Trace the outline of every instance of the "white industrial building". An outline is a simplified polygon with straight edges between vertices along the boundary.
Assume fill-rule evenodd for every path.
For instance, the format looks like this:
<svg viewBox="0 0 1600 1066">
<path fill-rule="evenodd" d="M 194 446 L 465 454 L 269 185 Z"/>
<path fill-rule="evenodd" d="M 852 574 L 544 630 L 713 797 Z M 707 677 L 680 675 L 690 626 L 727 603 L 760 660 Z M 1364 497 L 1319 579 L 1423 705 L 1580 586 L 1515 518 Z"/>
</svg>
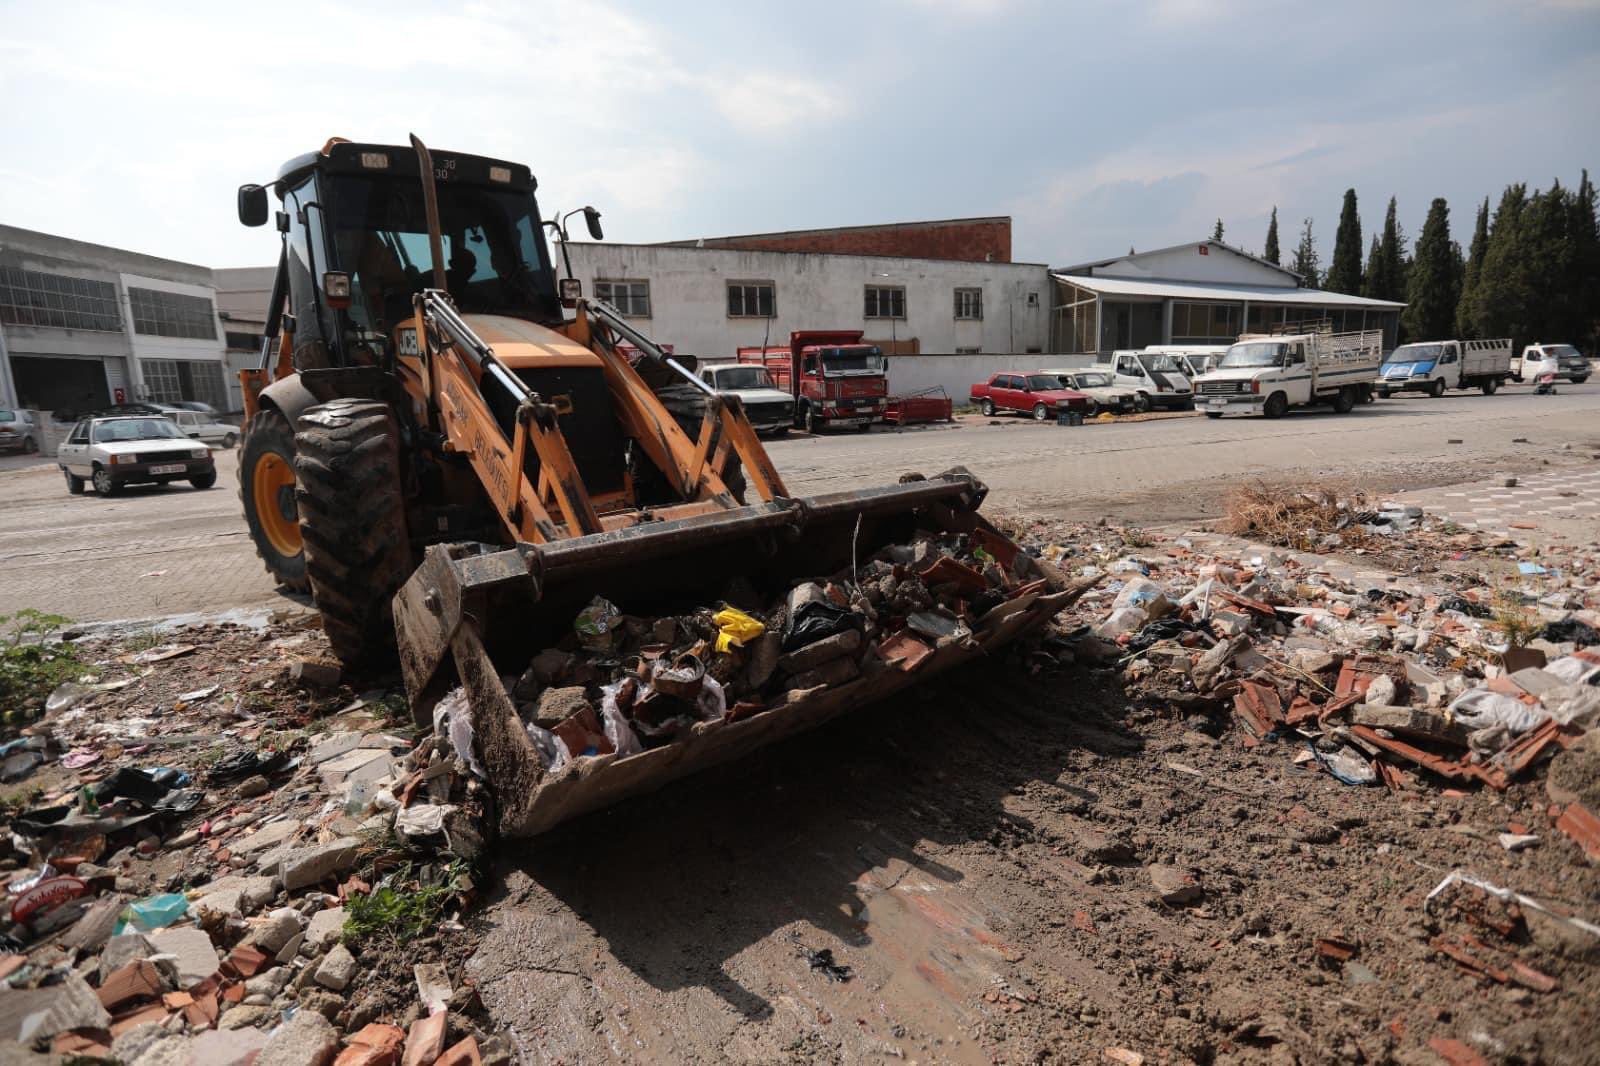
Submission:
<svg viewBox="0 0 1600 1066">
<path fill-rule="evenodd" d="M 225 411 L 238 408 L 238 388 L 225 372 L 223 336 L 216 311 L 211 272 L 208 268 L 8 226 L 0 226 L 0 405 L 63 412 L 80 411 L 131 400 L 201 400 Z"/>
<path fill-rule="evenodd" d="M 888 354 L 938 353 L 955 354 L 1043 352 L 1048 338 L 1048 308 L 1052 287 L 1046 265 L 1036 264 L 788 251 L 745 250 L 707 247 L 573 242 L 567 245 L 574 275 L 582 281 L 585 293 L 612 302 L 653 340 L 708 360 L 732 358 L 739 347 L 786 343 L 790 331 L 806 329 L 858 329 Z M 558 273 L 565 274 L 559 247 L 555 255 Z"/>
<path fill-rule="evenodd" d="M 1386 349 L 1395 346 L 1401 303 L 1303 288 L 1301 275 L 1220 241 L 1210 240 L 1053 269 L 1050 350 L 1108 361 L 1111 351 L 1157 344 L 1227 344 L 1245 333 L 1257 333 L 1301 322 L 1328 321 L 1335 331 L 1383 329 Z"/>
</svg>

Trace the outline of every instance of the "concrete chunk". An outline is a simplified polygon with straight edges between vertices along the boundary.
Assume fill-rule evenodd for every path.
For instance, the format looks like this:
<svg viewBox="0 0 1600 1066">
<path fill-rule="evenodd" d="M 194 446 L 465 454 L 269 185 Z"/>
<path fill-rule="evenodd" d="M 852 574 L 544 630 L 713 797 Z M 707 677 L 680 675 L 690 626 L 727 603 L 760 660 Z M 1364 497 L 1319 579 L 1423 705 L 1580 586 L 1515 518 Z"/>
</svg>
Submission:
<svg viewBox="0 0 1600 1066">
<path fill-rule="evenodd" d="M 346 916 L 343 906 L 320 911 L 313 915 L 305 932 L 304 946 L 314 952 L 320 952 L 330 946 L 341 934 Z"/>
<path fill-rule="evenodd" d="M 1446 720 L 1442 714 L 1422 708 L 1384 706 L 1368 703 L 1355 706 L 1349 711 L 1349 721 L 1353 724 L 1385 729 L 1399 735 L 1437 740 L 1465 747 L 1468 741 L 1467 731 L 1461 726 Z"/>
<path fill-rule="evenodd" d="M 302 1009 L 274 1032 L 255 1061 L 255 1066 L 327 1066 L 338 1051 L 339 1035 L 331 1023 L 319 1014 Z"/>
<path fill-rule="evenodd" d="M 784 655 L 778 661 L 779 668 L 791 675 L 804 673 L 834 659 L 855 653 L 862 645 L 862 634 L 858 629 L 848 629 L 813 642 Z"/>
<path fill-rule="evenodd" d="M 336 944 L 318 967 L 314 979 L 318 984 L 335 991 L 342 991 L 347 988 L 355 976 L 357 964 L 355 958 L 343 944 Z"/>
<path fill-rule="evenodd" d="M 221 961 L 208 934 L 204 930 L 191 927 L 162 929 L 151 936 L 150 940 L 159 953 L 175 955 L 179 988 L 186 990 L 199 983 L 218 971 Z"/>
<path fill-rule="evenodd" d="M 316 884 L 329 877 L 346 872 L 356 866 L 360 841 L 353 837 L 344 837 L 327 843 L 297 848 L 286 853 L 280 863 L 281 879 L 286 890 L 293 891 Z M 380 757 L 388 758 L 380 752 Z"/>
</svg>

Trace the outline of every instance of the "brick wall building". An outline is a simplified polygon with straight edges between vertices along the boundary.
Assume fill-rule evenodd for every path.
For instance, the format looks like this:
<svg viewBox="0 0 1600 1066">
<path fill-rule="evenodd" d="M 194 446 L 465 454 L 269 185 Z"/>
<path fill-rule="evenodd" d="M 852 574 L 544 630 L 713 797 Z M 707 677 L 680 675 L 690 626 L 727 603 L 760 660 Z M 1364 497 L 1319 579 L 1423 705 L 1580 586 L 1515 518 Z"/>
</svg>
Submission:
<svg viewBox="0 0 1600 1066">
<path fill-rule="evenodd" d="M 1005 263 L 1011 262 L 1011 218 L 1007 216 L 923 221 L 742 235 L 663 243 L 670 246 L 753 251 L 801 252 Z"/>
</svg>

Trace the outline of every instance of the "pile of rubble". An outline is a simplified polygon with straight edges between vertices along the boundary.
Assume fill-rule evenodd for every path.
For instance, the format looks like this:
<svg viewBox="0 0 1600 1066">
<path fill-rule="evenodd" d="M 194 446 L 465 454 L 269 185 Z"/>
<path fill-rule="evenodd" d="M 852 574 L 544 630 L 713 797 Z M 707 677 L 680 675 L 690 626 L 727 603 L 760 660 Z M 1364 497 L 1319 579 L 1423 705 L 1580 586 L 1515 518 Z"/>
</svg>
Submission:
<svg viewBox="0 0 1600 1066">
<path fill-rule="evenodd" d="M 1282 742 L 1295 760 L 1351 785 L 1385 785 L 1392 789 L 1485 786 L 1500 791 L 1544 771 L 1554 827 L 1600 860 L 1600 546 L 1522 545 L 1445 527 L 1427 531 L 1422 516 L 1392 508 L 1389 520 L 1409 523 L 1407 549 L 1445 562 L 1429 580 L 1363 571 L 1323 556 L 1293 553 L 1197 533 L 1161 541 L 1142 533 L 1131 546 L 1106 528 L 1032 531 L 1046 555 L 1087 559 L 1081 570 L 1109 579 L 1080 602 L 1083 623 L 1070 646 L 1077 656 L 1119 663 L 1129 694 L 1189 715 L 1209 733 L 1231 720 L 1246 746 Z M 1500 839 L 1508 850 L 1537 844 L 1537 833 L 1510 825 Z"/>
<path fill-rule="evenodd" d="M 316 636 L 305 622 L 254 630 L 220 626 L 175 635 L 183 641 L 116 654 L 125 639 L 85 644 L 86 675 L 51 694 L 44 717 L 4 748 L 8 832 L 0 859 L 6 894 L 0 961 L 0 1038 L 60 1056 L 113 1058 L 122 1062 L 361 1064 L 506 1061 L 510 1054 L 478 1025 L 472 987 L 452 988 L 451 963 L 434 934 L 463 929 L 455 917 L 473 896 L 473 865 L 483 851 L 482 788 L 448 746 L 429 734 L 416 740 L 387 713 L 401 702 L 382 690 L 357 697 L 339 685 L 338 668 L 302 656 Z M 417 988 L 397 990 L 377 975 L 402 958 Z M 394 950 L 400 937 L 427 932 L 422 941 Z"/>
<path fill-rule="evenodd" d="M 725 601 L 687 613 L 658 617 L 627 616 L 602 597 L 585 607 L 558 645 L 540 651 L 519 677 L 504 680 L 546 772 L 558 773 L 578 756 L 616 754 L 621 758 L 682 740 L 700 723 L 740 720 L 775 709 L 881 669 L 914 670 L 939 648 L 971 642 L 981 620 L 997 606 L 1041 592 L 1048 584 L 1040 561 L 981 527 L 970 533 L 919 534 L 911 543 L 892 545 L 828 577 L 799 583 L 780 596 L 765 600 L 747 583 L 736 583 Z M 466 698 L 458 691 L 441 704 L 441 732 L 448 716 L 460 723 Z M 454 733 L 461 754 L 470 750 L 471 733 Z"/>
</svg>

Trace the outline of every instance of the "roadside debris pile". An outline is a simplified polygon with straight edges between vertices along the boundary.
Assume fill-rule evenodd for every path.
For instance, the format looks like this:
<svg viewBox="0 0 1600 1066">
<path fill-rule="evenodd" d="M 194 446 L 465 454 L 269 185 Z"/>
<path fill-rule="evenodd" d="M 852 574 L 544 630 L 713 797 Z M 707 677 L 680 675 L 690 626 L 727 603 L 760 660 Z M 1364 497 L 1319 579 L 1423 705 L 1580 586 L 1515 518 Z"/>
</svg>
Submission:
<svg viewBox="0 0 1600 1066">
<path fill-rule="evenodd" d="M 308 622 L 252 630 L 221 626 L 174 635 L 175 642 L 116 654 L 114 641 L 79 646 L 90 672 L 52 693 L 45 716 L 6 748 L 8 834 L 0 858 L 6 888 L 4 942 L 0 947 L 0 1038 L 61 1056 L 112 1057 L 124 1063 L 262 1061 L 354 1065 L 505 1062 L 510 1054 L 472 1019 L 480 1009 L 471 985 L 451 986 L 469 947 L 457 916 L 474 896 L 474 867 L 484 848 L 483 789 L 447 743 L 389 720 L 402 701 L 380 690 L 356 696 L 340 686 L 338 668 L 297 656 L 316 647 Z"/>
<path fill-rule="evenodd" d="M 1345 784 L 1410 789 L 1435 781 L 1448 786 L 1486 786 L 1499 792 L 1546 769 L 1554 825 L 1600 861 L 1600 548 L 1489 543 L 1479 534 L 1450 533 L 1433 546 L 1447 557 L 1441 582 L 1427 588 L 1412 579 L 1363 572 L 1317 556 L 1299 556 L 1188 534 L 1157 546 L 1146 533 L 1118 546 L 1104 529 L 1035 530 L 1046 556 L 1089 558 L 1081 573 L 1104 573 L 1110 580 L 1079 602 L 1081 624 L 1070 645 L 1078 657 L 1119 663 L 1130 695 L 1184 712 L 1209 733 L 1231 719 L 1247 747 L 1277 741 L 1293 746 L 1295 762 L 1321 769 Z M 1507 850 L 1538 843 L 1526 827 L 1501 837 Z"/>
<path fill-rule="evenodd" d="M 831 576 L 797 584 L 781 597 L 764 603 L 747 583 L 730 590 L 726 601 L 688 613 L 659 617 L 624 616 L 611 602 L 598 597 L 578 614 L 570 631 L 556 646 L 540 651 L 519 677 L 504 681 L 547 772 L 558 773 L 578 756 L 616 754 L 622 758 L 684 739 L 701 723 L 742 720 L 881 670 L 916 671 L 938 648 L 974 644 L 981 621 L 1002 604 L 1029 601 L 1048 588 L 1047 566 L 1006 539 L 980 527 L 970 533 L 920 534 L 910 543 L 891 546 Z M 459 691 L 440 706 L 459 724 L 466 698 Z M 457 728 L 456 749 L 465 759 L 472 735 Z"/>
<path fill-rule="evenodd" d="M 1330 486 L 1313 486 L 1293 493 L 1262 484 L 1234 488 L 1224 502 L 1224 515 L 1219 527 L 1222 532 L 1281 547 L 1307 551 L 1346 550 L 1371 546 L 1380 539 L 1418 530 L 1426 521 L 1420 508 L 1392 502 L 1373 502 L 1362 492 L 1342 492 Z"/>
</svg>

